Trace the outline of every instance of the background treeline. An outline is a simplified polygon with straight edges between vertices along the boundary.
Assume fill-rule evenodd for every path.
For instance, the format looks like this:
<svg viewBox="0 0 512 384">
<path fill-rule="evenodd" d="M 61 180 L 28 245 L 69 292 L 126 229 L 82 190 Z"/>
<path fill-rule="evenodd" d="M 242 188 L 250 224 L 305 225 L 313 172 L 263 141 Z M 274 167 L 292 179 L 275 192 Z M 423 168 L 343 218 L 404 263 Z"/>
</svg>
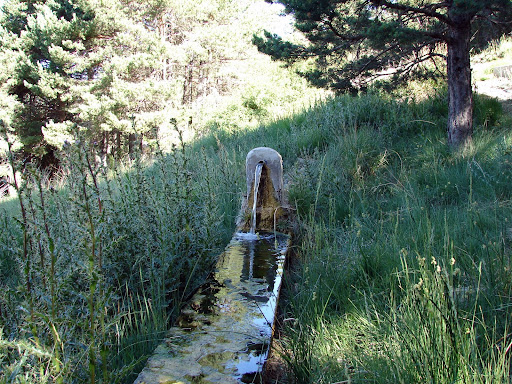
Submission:
<svg viewBox="0 0 512 384">
<path fill-rule="evenodd" d="M 258 55 L 249 40 L 254 32 L 277 21 L 276 10 L 260 1 L 209 0 L 192 2 L 170 0 L 144 1 L 23 1 L 9 0 L 4 3 L 0 19 L 0 94 L 1 118 L 7 130 L 17 138 L 18 146 L 14 148 L 25 161 L 29 158 L 45 167 L 56 166 L 58 161 L 54 153 L 67 141 L 71 141 L 75 131 L 80 131 L 83 138 L 94 144 L 98 156 L 105 162 L 109 159 L 120 159 L 138 147 L 149 149 L 157 138 L 164 139 L 164 144 L 177 139 L 170 119 L 189 126 L 186 135 L 194 128 L 198 132 L 223 106 L 223 97 L 243 90 L 247 91 L 239 106 L 258 118 L 264 113 L 259 94 L 268 78 L 261 82 L 261 72 L 256 69 L 269 60 Z M 265 96 L 269 105 L 272 94 Z"/>
</svg>

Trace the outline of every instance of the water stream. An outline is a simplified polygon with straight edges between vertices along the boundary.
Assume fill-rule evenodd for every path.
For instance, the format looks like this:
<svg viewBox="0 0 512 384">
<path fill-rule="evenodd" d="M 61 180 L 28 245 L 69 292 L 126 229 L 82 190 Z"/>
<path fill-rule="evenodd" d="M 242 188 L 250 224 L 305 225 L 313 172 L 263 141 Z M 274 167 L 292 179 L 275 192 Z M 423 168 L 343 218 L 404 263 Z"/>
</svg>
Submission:
<svg viewBox="0 0 512 384">
<path fill-rule="evenodd" d="M 256 239 L 249 233 L 237 233 L 221 255 L 215 271 L 208 280 L 197 292 L 183 310 L 176 326 L 171 329 L 168 337 L 157 349 L 140 375 L 135 384 L 165 383 L 261 383 L 261 371 L 268 354 L 273 330 L 274 319 L 281 282 L 286 251 L 289 245 L 289 236 L 280 234 L 259 234 Z"/>
<path fill-rule="evenodd" d="M 249 233 L 253 235 L 255 234 L 256 228 L 256 215 L 257 201 L 258 193 L 261 177 L 263 167 L 264 163 L 260 162 L 256 164 L 255 171 L 254 185 L 253 196 L 253 205 L 251 215 L 251 224 Z"/>
</svg>

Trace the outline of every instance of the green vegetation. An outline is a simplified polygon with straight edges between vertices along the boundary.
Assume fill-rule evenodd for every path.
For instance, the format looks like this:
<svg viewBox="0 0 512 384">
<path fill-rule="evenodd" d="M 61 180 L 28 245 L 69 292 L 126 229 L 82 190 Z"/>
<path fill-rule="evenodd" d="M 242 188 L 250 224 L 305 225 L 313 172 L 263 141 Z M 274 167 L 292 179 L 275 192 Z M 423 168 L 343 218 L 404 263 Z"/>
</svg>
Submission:
<svg viewBox="0 0 512 384">
<path fill-rule="evenodd" d="M 509 382 L 510 313 L 511 285 L 510 275 L 511 213 L 512 142 L 511 119 L 504 115 L 497 101 L 481 96 L 476 96 L 475 109 L 476 132 L 473 147 L 463 152 L 452 152 L 447 148 L 444 128 L 446 121 L 446 90 L 439 91 L 416 102 L 412 99 L 399 101 L 381 94 L 369 94 L 356 97 L 342 96 L 320 102 L 303 112 L 250 131 L 227 136 L 217 132 L 227 150 L 236 148 L 241 157 L 253 146 L 270 145 L 283 155 L 288 182 L 289 200 L 298 212 L 297 260 L 288 277 L 283 337 L 280 342 L 290 374 L 289 381 L 300 383 L 365 382 L 391 383 Z M 206 138 L 200 145 L 209 145 Z"/>
<path fill-rule="evenodd" d="M 453 149 L 470 144 L 473 130 L 473 103 L 470 58 L 471 51 L 481 49 L 512 30 L 512 3 L 508 0 L 460 0 L 456 1 L 380 0 L 310 1 L 293 0 L 275 0 L 285 6 L 285 11 L 294 15 L 296 28 L 303 33 L 308 42 L 299 44 L 284 40 L 281 36 L 265 31 L 264 37 L 254 36 L 253 41 L 260 51 L 288 64 L 301 60 L 312 61 L 312 66 L 301 73 L 317 86 L 324 87 L 340 92 L 365 90 L 376 86 L 392 89 L 413 79 L 445 78 L 448 86 L 448 118 L 447 123 L 448 143 Z"/>
<path fill-rule="evenodd" d="M 244 184 L 243 162 L 247 151 L 257 146 L 271 146 L 283 155 L 290 201 L 297 211 L 297 260 L 288 277 L 282 345 L 291 383 L 356 382 L 508 382 L 509 372 L 511 279 L 510 274 L 512 143 L 511 120 L 492 99 L 476 97 L 475 119 L 478 123 L 473 147 L 463 152 L 450 151 L 445 142 L 446 92 L 442 89 L 418 101 L 373 93 L 356 97 L 342 96 L 320 100 L 303 111 L 247 130 L 237 129 L 222 120 L 189 145 L 179 145 L 168 156 L 159 152 L 150 164 L 136 157 L 130 169 L 110 171 L 100 165 L 90 166 L 90 152 L 73 143 L 65 151 L 66 173 L 58 189 L 47 188 L 36 171 L 19 186 L 26 216 L 11 221 L 12 204 L 2 219 L 2 292 L 0 302 L 2 325 L 1 353 L 3 382 L 92 382 L 128 382 L 147 353 L 156 345 L 180 304 L 202 280 L 231 233 Z"/>
<path fill-rule="evenodd" d="M 130 383 L 177 314 L 182 304 L 207 275 L 232 233 L 245 184 L 243 163 L 248 150 L 258 146 L 269 146 L 282 153 L 290 203 L 296 212 L 296 255 L 286 285 L 281 347 L 291 383 L 361 382 L 388 383 L 505 383 L 510 381 L 511 317 L 512 120 L 495 99 L 476 95 L 473 112 L 474 132 L 471 146 L 451 151 L 445 132 L 449 112 L 446 84 L 432 78 L 388 94 L 379 91 L 333 97 L 306 87 L 306 82 L 257 53 L 248 40 L 267 21 L 244 12 L 263 1 L 206 0 L 195 3 L 178 0 L 154 1 L 5 1 L 0 21 L 0 118 L 7 147 L 2 142 L 0 176 L 18 171 L 10 181 L 18 195 L 1 200 L 0 213 L 0 383 Z M 506 38 L 494 51 L 505 57 L 511 53 Z M 399 2 L 382 1 L 390 10 Z"/>
<path fill-rule="evenodd" d="M 283 345 L 284 357 L 297 383 L 361 382 L 396 383 L 509 382 L 510 366 L 511 265 L 510 248 L 511 186 L 511 121 L 503 116 L 499 107 L 485 98 L 477 97 L 476 104 L 478 127 L 473 148 L 465 153 L 453 153 L 447 150 L 444 134 L 445 104 L 441 95 L 419 103 L 394 101 L 378 95 L 367 95 L 356 98 L 338 97 L 302 117 L 295 129 L 309 135 L 309 146 L 303 141 L 292 165 L 289 189 L 291 203 L 296 206 L 299 219 L 299 260 L 290 277 L 287 296 L 290 303 L 285 316 Z M 321 133 L 311 135 L 309 131 L 312 126 Z M 323 121 L 316 129 L 319 115 Z"/>
<path fill-rule="evenodd" d="M 2 291 L 0 295 L 0 382 L 130 382 L 168 329 L 182 303 L 202 282 L 213 266 L 216 256 L 232 233 L 237 204 L 238 184 L 232 181 L 235 168 L 229 166 L 228 155 L 222 150 L 215 154 L 206 151 L 197 157 L 191 157 L 183 143 L 166 156 L 158 152 L 154 163 L 143 163 L 138 155 L 130 168 L 111 171 L 94 163 L 89 148 L 79 141 L 65 149 L 62 160 L 65 166 L 58 185 L 48 182 L 41 173 L 34 170 L 26 174 L 17 188 L 22 211 L 14 212 L 10 201 L 2 205 L 0 272 Z M 230 226 L 222 226 L 221 204 Z"/>
<path fill-rule="evenodd" d="M 211 270 L 216 258 L 232 234 L 243 188 L 245 150 L 223 144 L 233 135 L 301 107 L 313 92 L 304 81 L 257 52 L 250 42 L 251 35 L 276 14 L 261 1 L 210 0 L 185 5 L 181 0 L 132 2 L 104 1 L 77 1 L 26 2 L 11 0 L 5 2 L 0 15 L 0 61 L 4 64 L 0 72 L 0 177 L 7 177 L 16 194 L 0 202 L 0 383 L 96 383 L 129 383 L 162 338 L 184 302 Z M 200 138 L 204 145 L 184 144 L 193 137 Z M 277 83 L 280 89 L 267 90 Z"/>
<path fill-rule="evenodd" d="M 252 111 L 253 120 L 258 121 L 266 115 L 276 103 L 290 96 L 290 90 L 305 84 L 301 80 L 282 88 L 283 92 L 261 94 L 268 81 L 294 81 L 267 58 L 259 54 L 250 41 L 252 34 L 280 20 L 275 10 L 260 0 L 204 0 L 193 2 L 178 0 L 161 0 L 125 1 L 118 0 L 36 1 L 6 0 L 0 8 L 0 118 L 16 140 L 16 154 L 44 167 L 58 167 L 58 152 L 66 141 L 71 141 L 78 126 L 89 143 L 95 143 L 95 152 L 104 162 L 122 159 L 137 146 L 151 147 L 158 138 L 167 151 L 177 140 L 171 118 L 184 128 L 187 139 L 204 130 L 208 121 L 220 111 L 225 111 L 235 98 L 244 99 L 239 117 L 244 118 L 246 109 Z M 0 144 L 0 166 L 4 149 Z M 6 174 L 0 167 L 0 176 Z"/>
</svg>

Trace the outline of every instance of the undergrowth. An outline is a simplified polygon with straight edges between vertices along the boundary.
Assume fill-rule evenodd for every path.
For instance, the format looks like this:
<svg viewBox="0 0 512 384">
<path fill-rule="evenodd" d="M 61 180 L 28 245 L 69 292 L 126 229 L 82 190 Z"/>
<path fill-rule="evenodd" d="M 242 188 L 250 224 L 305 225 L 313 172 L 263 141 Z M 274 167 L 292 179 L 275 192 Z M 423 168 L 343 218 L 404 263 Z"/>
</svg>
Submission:
<svg viewBox="0 0 512 384">
<path fill-rule="evenodd" d="M 377 383 L 476 383 L 509 382 L 511 338 L 510 327 L 512 285 L 510 247 L 511 242 L 512 146 L 511 118 L 504 115 L 500 104 L 491 98 L 475 94 L 475 130 L 472 147 L 462 151 L 451 151 L 446 144 L 447 95 L 444 87 L 433 88 L 433 94 L 416 99 L 410 95 L 397 99 L 381 94 L 369 94 L 356 97 L 342 96 L 318 102 L 302 112 L 249 131 L 229 132 L 217 125 L 197 146 L 233 148 L 240 158 L 255 146 L 270 146 L 283 155 L 289 201 L 298 216 L 299 265 L 290 273 L 281 350 L 289 371 L 288 381 L 302 383 L 372 382 Z"/>
<path fill-rule="evenodd" d="M 354 99 L 338 98 L 322 108 L 328 122 L 328 143 L 302 152 L 292 167 L 288 194 L 299 215 L 300 265 L 291 273 L 283 344 L 284 358 L 289 368 L 291 381 L 299 383 L 367 382 L 380 383 L 506 383 L 510 381 L 510 352 L 512 341 L 510 329 L 512 288 L 511 269 L 511 219 L 512 133 L 509 120 L 491 99 L 476 97 L 475 119 L 478 123 L 472 148 L 462 152 L 448 150 L 444 133 L 443 93 L 421 102 L 387 100 L 369 95 Z"/>
<path fill-rule="evenodd" d="M 446 144 L 446 91 L 441 88 L 430 97 L 393 99 L 380 93 L 318 100 L 305 110 L 247 130 L 234 130 L 231 124 L 218 121 L 187 147 L 182 142 L 168 156 L 160 152 L 150 163 L 138 156 L 126 170 L 108 171 L 94 162 L 90 151 L 77 143 L 68 147 L 63 158 L 66 165 L 60 188 L 54 188 L 38 172 L 28 172 L 17 187 L 22 209 L 13 221 L 11 211 L 1 216 L 0 382 L 128 382 L 162 336 L 179 307 L 213 265 L 218 250 L 231 236 L 244 184 L 243 162 L 248 151 L 256 146 L 271 146 L 283 155 L 288 198 L 298 218 L 297 230 L 299 263 L 289 274 L 282 351 L 290 373 L 288 381 L 300 383 L 368 382 L 379 383 L 509 383 L 511 338 L 510 327 L 512 280 L 510 276 L 512 142 L 511 123 L 494 100 L 476 96 L 475 112 L 476 127 L 472 147 L 462 152 L 450 151 Z"/>
<path fill-rule="evenodd" d="M 0 289 L 0 383 L 117 383 L 132 382 L 176 316 L 182 303 L 202 282 L 214 265 L 216 256 L 233 229 L 233 223 L 224 227 L 220 204 L 230 220 L 238 203 L 238 195 L 231 193 L 237 184 L 229 184 L 236 170 L 228 165 L 228 155 L 223 151 L 192 156 L 183 140 L 167 156 L 158 151 L 154 161 L 145 161 L 139 153 L 127 168 L 118 163 L 114 171 L 105 168 L 95 161 L 92 150 L 78 136 L 75 143 L 68 145 L 61 156 L 62 172 L 51 180 L 39 171 L 25 166 L 23 176 L 15 181 L 19 204 L 18 214 L 13 217 L 14 209 L 2 213 L 0 251 L 1 272 Z M 11 163 L 14 169 L 22 169 L 12 156 Z"/>
<path fill-rule="evenodd" d="M 289 200 L 298 217 L 299 265 L 289 275 L 282 351 L 290 373 L 288 381 L 300 383 L 368 382 L 381 383 L 476 383 L 509 382 L 511 337 L 510 326 L 512 283 L 510 276 L 511 207 L 512 145 L 511 119 L 503 114 L 501 106 L 496 100 L 475 94 L 475 130 L 472 147 L 464 151 L 451 151 L 446 144 L 447 99 L 445 87 L 432 88 L 434 92 L 417 100 L 411 95 L 397 99 L 381 94 L 369 94 L 356 97 L 344 96 L 319 101 L 305 111 L 252 130 L 231 134 L 216 126 L 212 133 L 218 143 L 243 155 L 255 146 L 271 146 L 283 155 Z M 205 137 L 198 145 L 216 147 L 211 138 Z"/>
</svg>

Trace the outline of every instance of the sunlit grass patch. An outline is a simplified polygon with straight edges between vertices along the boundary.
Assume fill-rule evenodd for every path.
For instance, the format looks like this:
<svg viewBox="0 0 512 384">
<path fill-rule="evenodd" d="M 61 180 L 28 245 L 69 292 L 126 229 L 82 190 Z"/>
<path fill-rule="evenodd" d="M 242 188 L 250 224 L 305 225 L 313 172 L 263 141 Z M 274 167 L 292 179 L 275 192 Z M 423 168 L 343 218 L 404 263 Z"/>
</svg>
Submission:
<svg viewBox="0 0 512 384">
<path fill-rule="evenodd" d="M 416 383 L 433 382 L 508 382 L 510 358 L 501 345 L 509 345 L 509 301 L 512 297 L 510 244 L 510 218 L 512 214 L 510 174 L 510 128 L 505 124 L 502 110 L 490 99 L 476 98 L 476 125 L 472 148 L 462 153 L 447 149 L 443 123 L 443 97 L 440 93 L 436 98 L 415 103 L 396 104 L 370 97 L 355 100 L 352 114 L 342 114 L 345 98 L 336 99 L 331 109 L 339 119 L 337 135 L 326 148 L 304 153 L 292 167 L 290 182 L 290 200 L 297 208 L 302 230 L 300 252 L 302 263 L 293 276 L 289 309 L 288 337 L 284 340 L 285 354 L 292 376 L 299 382 L 324 383 L 339 382 Z M 366 113 L 353 120 L 361 104 Z M 384 104 L 395 111 L 379 112 Z"/>
<path fill-rule="evenodd" d="M 231 183 L 235 172 L 225 151 L 208 161 L 205 151 L 192 157 L 186 144 L 182 143 L 168 155 L 158 152 L 155 161 L 146 162 L 139 154 L 131 161 L 131 167 L 108 170 L 92 160 L 89 148 L 79 145 L 70 147 L 63 160 L 66 173 L 58 185 L 50 183 L 36 171 L 28 168 L 18 189 L 17 209 L 4 210 L 1 223 L 0 269 L 0 324 L 5 342 L 0 343 L 0 381 L 7 377 L 28 382 L 131 382 L 176 316 L 182 303 L 202 282 L 210 271 L 226 237 L 231 235 L 239 200 L 231 191 L 238 183 Z M 220 203 L 229 222 L 228 227 L 223 227 L 223 216 L 218 209 Z"/>
</svg>

